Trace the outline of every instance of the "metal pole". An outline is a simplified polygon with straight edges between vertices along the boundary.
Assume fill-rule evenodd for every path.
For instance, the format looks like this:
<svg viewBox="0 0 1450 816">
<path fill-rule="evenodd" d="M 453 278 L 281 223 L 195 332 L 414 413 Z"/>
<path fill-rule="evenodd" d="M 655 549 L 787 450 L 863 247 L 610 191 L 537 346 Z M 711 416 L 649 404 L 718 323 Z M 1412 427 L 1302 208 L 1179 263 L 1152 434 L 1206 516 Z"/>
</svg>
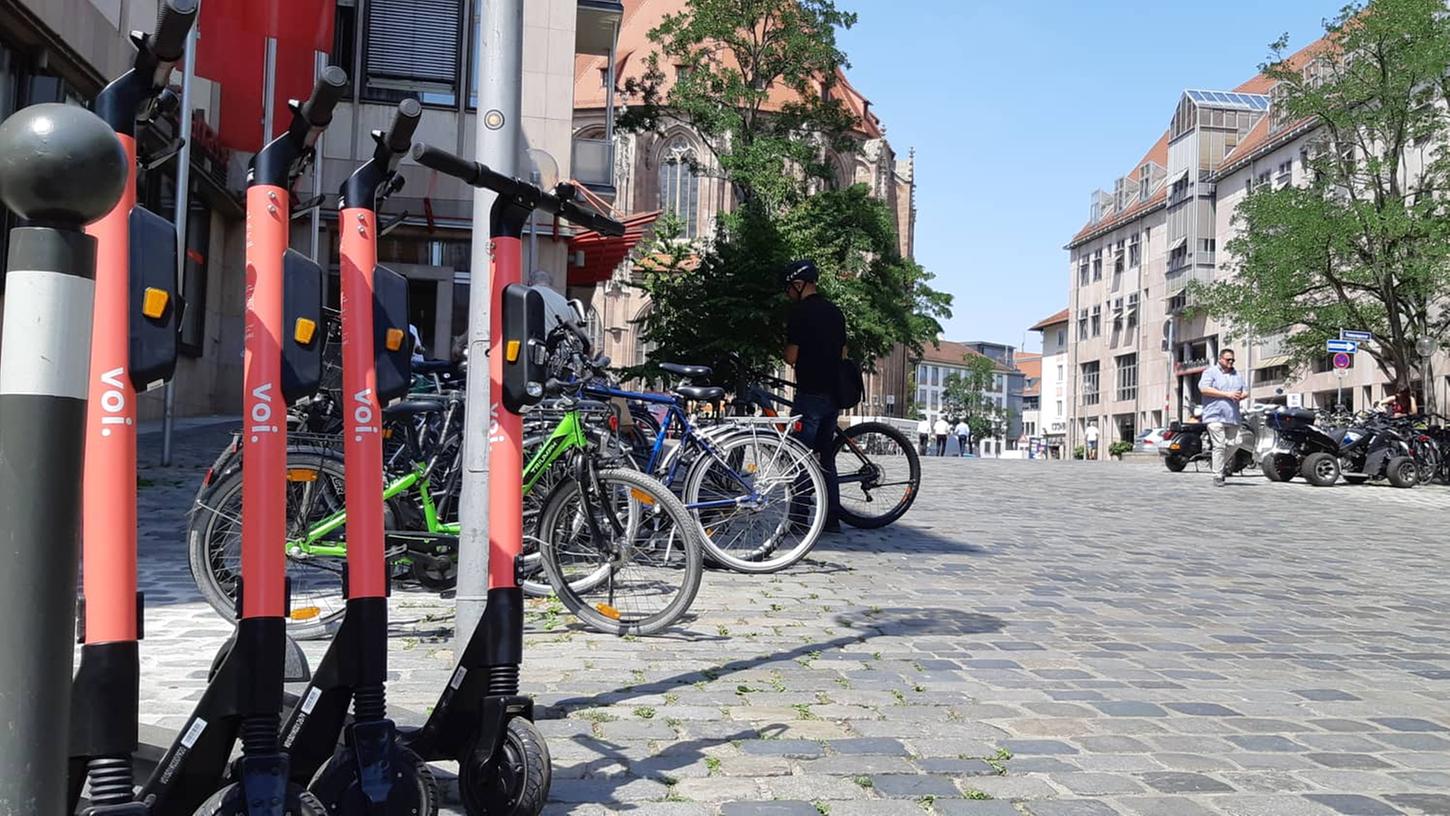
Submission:
<svg viewBox="0 0 1450 816">
<path fill-rule="evenodd" d="M 275 113 L 276 69 L 276 58 L 277 40 L 268 36 L 265 40 L 263 88 L 264 98 L 263 121 L 263 144 L 272 141 Z"/>
<path fill-rule="evenodd" d="M 455 657 L 461 653 L 482 615 L 488 583 L 488 459 L 491 418 L 498 410 L 490 393 L 487 358 L 491 321 L 490 282 L 482 278 L 492 266 L 490 215 L 496 194 L 479 188 L 474 193 L 468 333 L 468 357 L 471 376 L 467 377 L 467 402 L 464 431 L 464 469 L 461 480 L 459 562 L 456 602 Z M 475 62 L 479 67 L 479 101 L 475 145 L 477 160 L 506 175 L 517 176 L 521 138 L 520 128 L 522 87 L 523 0 L 491 0 L 484 5 L 481 27 L 482 52 Z"/>
<path fill-rule="evenodd" d="M 178 247 L 177 294 L 181 297 L 185 296 L 185 272 L 187 267 L 190 159 L 191 154 L 192 90 L 195 71 L 196 42 L 199 36 L 199 27 L 193 26 L 189 33 L 184 59 L 180 110 L 181 146 L 177 156 L 177 162 L 174 222 L 176 228 Z M 175 384 L 172 378 L 165 383 L 162 437 L 161 464 L 168 467 L 172 464 Z M 194 304 L 193 308 L 204 308 L 205 304 Z"/>
<path fill-rule="evenodd" d="M 70 704 L 90 350 L 97 242 L 81 228 L 110 211 L 119 202 L 127 177 L 127 157 L 113 130 L 100 118 L 78 106 L 47 104 L 22 109 L 0 126 L 0 190 L 5 206 L 23 218 L 43 219 L 48 226 L 19 227 L 10 234 L 0 358 L 0 540 L 0 553 L 8 567 L 0 572 L 0 639 L 7 651 L 0 672 L 0 811 L 21 816 L 65 813 Z"/>
</svg>

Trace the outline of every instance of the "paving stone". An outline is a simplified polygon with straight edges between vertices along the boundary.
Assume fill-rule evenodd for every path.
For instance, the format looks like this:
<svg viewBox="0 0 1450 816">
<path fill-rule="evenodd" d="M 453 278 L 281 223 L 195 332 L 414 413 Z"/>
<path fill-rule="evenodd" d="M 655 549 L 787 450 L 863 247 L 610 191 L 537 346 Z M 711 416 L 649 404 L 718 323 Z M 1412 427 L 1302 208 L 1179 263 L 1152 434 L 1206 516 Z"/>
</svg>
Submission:
<svg viewBox="0 0 1450 816">
<path fill-rule="evenodd" d="M 1166 707 L 1176 712 L 1191 716 L 1214 717 L 1240 716 L 1240 712 L 1215 703 L 1166 703 Z"/>
<path fill-rule="evenodd" d="M 715 777 L 680 780 L 673 788 L 674 794 L 682 799 L 700 802 L 724 802 L 741 800 L 747 798 L 753 800 L 765 793 L 754 779 Z"/>
<path fill-rule="evenodd" d="M 1153 788 L 1165 793 L 1204 793 L 1233 792 L 1233 787 L 1211 777 L 1200 774 L 1180 772 L 1152 772 L 1141 775 L 1142 781 Z"/>
<path fill-rule="evenodd" d="M 1025 806 L 1026 812 L 1032 816 L 1120 816 L 1120 811 L 1101 801 L 1082 799 L 1062 799 L 1031 802 Z"/>
<path fill-rule="evenodd" d="M 1371 721 L 1391 730 L 1403 732 L 1427 732 L 1431 731 L 1440 732 L 1450 731 L 1450 726 L 1424 719 L 1404 717 L 1393 717 L 1389 718 L 1371 718 Z"/>
<path fill-rule="evenodd" d="M 1391 767 L 1388 763 L 1367 754 L 1345 753 L 1308 753 L 1305 757 L 1318 764 L 1332 768 L 1372 769 Z"/>
<path fill-rule="evenodd" d="M 1161 707 L 1151 703 L 1130 701 L 1091 702 L 1091 705 L 1106 715 L 1114 717 L 1160 717 L 1167 716 L 1167 712 Z"/>
<path fill-rule="evenodd" d="M 1126 813 L 1135 814 L 1135 816 L 1213 816 L 1214 811 L 1209 810 L 1207 806 L 1185 797 L 1170 797 L 1132 796 L 1114 799 L 1114 804 Z"/>
<path fill-rule="evenodd" d="M 1411 813 L 1419 813 L 1428 816 L 1445 816 L 1450 815 L 1450 795 L 1444 794 L 1412 793 L 1388 794 L 1383 797 L 1391 804 L 1404 809 Z"/>
<path fill-rule="evenodd" d="M 1075 754 L 1079 751 L 1067 743 L 1055 740 L 1009 740 L 1002 741 L 1002 746 L 1014 754 L 1035 754 L 1058 755 Z"/>
<path fill-rule="evenodd" d="M 1382 801 L 1365 796 L 1349 794 L 1305 794 L 1306 799 L 1328 806 L 1337 812 L 1351 816 L 1404 816 L 1402 811 Z"/>
<path fill-rule="evenodd" d="M 883 796 L 895 798 L 918 798 L 926 796 L 951 797 L 961 795 L 950 776 L 927 774 L 886 774 L 872 776 L 873 788 Z"/>
<path fill-rule="evenodd" d="M 852 739 L 832 740 L 827 742 L 826 747 L 834 752 L 842 754 L 866 754 L 900 756 L 905 756 L 910 753 L 904 744 L 898 740 L 885 738 L 856 738 Z"/>
<path fill-rule="evenodd" d="M 1049 779 L 1055 784 L 1066 789 L 1074 794 L 1082 796 L 1094 795 L 1098 796 L 1140 793 L 1144 790 L 1143 786 L 1128 777 L 1114 774 L 1100 773 L 1061 773 L 1049 775 Z"/>
<path fill-rule="evenodd" d="M 906 800 L 848 800 L 828 802 L 830 816 L 923 816 L 923 810 L 918 803 Z"/>
<path fill-rule="evenodd" d="M 820 816 L 815 807 L 811 802 L 779 800 L 775 801 L 748 801 L 724 803 L 721 807 L 721 816 Z"/>
<path fill-rule="evenodd" d="M 761 780 L 761 784 L 771 796 L 781 799 L 800 799 L 808 801 L 823 800 L 844 800 L 868 798 L 867 791 L 848 778 L 821 774 L 774 777 Z"/>
<path fill-rule="evenodd" d="M 628 803 L 663 798 L 668 791 L 667 785 L 655 780 L 622 777 L 603 779 L 561 779 L 551 783 L 550 796 L 552 801 L 590 803 Z"/>
<path fill-rule="evenodd" d="M 1019 811 L 1009 802 L 992 800 L 988 801 L 959 799 L 937 799 L 932 804 L 933 811 L 940 816 L 1020 816 Z"/>
<path fill-rule="evenodd" d="M 766 756 L 797 757 L 806 758 L 822 756 L 825 751 L 819 741 L 796 739 L 792 740 L 780 739 L 770 740 L 747 740 L 740 743 L 740 749 L 747 754 Z"/>
<path fill-rule="evenodd" d="M 1304 751 L 1305 747 L 1283 736 L 1269 735 L 1233 735 L 1226 737 L 1229 741 L 1246 751 L 1265 752 L 1276 751 L 1295 752 Z"/>
</svg>

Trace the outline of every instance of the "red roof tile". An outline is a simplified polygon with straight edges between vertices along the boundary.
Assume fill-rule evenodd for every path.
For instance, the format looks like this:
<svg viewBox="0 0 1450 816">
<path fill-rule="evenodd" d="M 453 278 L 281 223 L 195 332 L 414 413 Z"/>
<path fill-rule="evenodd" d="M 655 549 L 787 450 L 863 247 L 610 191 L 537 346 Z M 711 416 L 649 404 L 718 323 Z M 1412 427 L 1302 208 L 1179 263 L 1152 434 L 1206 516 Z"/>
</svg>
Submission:
<svg viewBox="0 0 1450 816">
<path fill-rule="evenodd" d="M 1040 321 L 1029 328 L 1029 331 L 1033 331 L 1045 329 L 1051 326 L 1068 323 L 1070 318 L 1070 311 L 1067 307 L 1060 311 Z"/>
</svg>

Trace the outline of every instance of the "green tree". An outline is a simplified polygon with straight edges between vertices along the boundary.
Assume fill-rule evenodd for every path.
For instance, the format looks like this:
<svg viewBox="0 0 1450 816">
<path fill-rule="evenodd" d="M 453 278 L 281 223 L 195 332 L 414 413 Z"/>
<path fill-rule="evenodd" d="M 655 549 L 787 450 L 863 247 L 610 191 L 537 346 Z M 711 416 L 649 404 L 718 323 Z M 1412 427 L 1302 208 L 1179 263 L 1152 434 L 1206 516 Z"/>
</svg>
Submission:
<svg viewBox="0 0 1450 816">
<path fill-rule="evenodd" d="M 658 132 L 668 121 L 681 121 L 700 133 L 734 192 L 737 207 L 719 218 L 713 239 L 693 245 L 684 244 L 678 222 L 664 218 L 638 256 L 636 285 L 649 295 L 652 305 L 638 326 L 654 350 L 651 363 L 630 372 L 652 379 L 657 360 L 718 362 L 735 353 L 752 367 L 765 367 L 781 358 L 787 306 L 776 276 L 780 267 L 794 258 L 813 257 L 822 269 L 821 290 L 842 308 L 848 324 L 848 351 L 855 359 L 874 361 L 902 342 L 914 352 L 940 332 L 939 319 L 949 316 L 950 296 L 930 288 L 931 274 L 901 253 L 890 204 L 873 198 L 864 184 L 837 191 L 820 182 L 833 178 L 827 155 L 852 153 L 859 145 L 853 115 L 833 96 L 820 91 L 848 61 L 835 42 L 836 30 L 854 25 L 856 15 L 838 10 L 832 0 L 691 0 L 683 11 L 666 17 L 649 35 L 655 49 L 646 59 L 647 73 L 623 88 L 631 107 L 618 121 L 623 129 Z M 663 64 L 676 66 L 668 82 Z"/>
<path fill-rule="evenodd" d="M 836 30 L 853 27 L 858 16 L 838 10 L 833 0 L 690 0 L 685 10 L 667 16 L 648 34 L 655 48 L 645 59 L 645 76 L 625 82 L 624 93 L 632 105 L 617 123 L 626 130 L 657 130 L 664 120 L 680 120 L 700 134 L 742 202 L 760 202 L 769 208 L 787 205 L 805 194 L 810 178 L 829 179 L 830 169 L 823 161 L 825 145 L 842 152 L 852 151 L 852 114 L 835 98 L 819 92 L 819 82 L 834 83 L 837 70 L 849 64 L 836 43 Z M 771 104 L 772 94 L 786 97 L 784 104 Z M 668 77 L 664 61 L 674 68 Z"/>
<path fill-rule="evenodd" d="M 1287 331 L 1287 350 L 1300 365 L 1324 354 L 1324 342 L 1343 328 L 1371 330 L 1377 341 L 1361 347 L 1398 387 L 1407 387 L 1417 362 L 1414 344 L 1418 336 L 1445 332 L 1450 292 L 1450 218 L 1444 193 L 1450 189 L 1450 164 L 1443 148 L 1450 143 L 1450 24 L 1441 0 L 1376 0 L 1348 5 L 1327 27 L 1327 45 L 1306 65 L 1290 65 L 1284 58 L 1285 39 L 1276 43 L 1265 73 L 1278 81 L 1272 114 L 1286 126 L 1303 121 L 1309 130 L 1308 184 L 1281 188 L 1261 184 L 1239 206 L 1233 219 L 1241 231 L 1227 246 L 1235 276 L 1194 290 L 1204 310 L 1242 333 L 1264 336 Z"/>
<path fill-rule="evenodd" d="M 992 389 L 996 367 L 995 363 L 988 357 L 973 354 L 965 356 L 966 373 L 947 375 L 943 385 L 943 413 L 964 418 L 971 430 L 973 440 L 977 441 L 994 436 L 996 429 L 1002 418 L 1002 412 L 988 393 Z"/>
</svg>

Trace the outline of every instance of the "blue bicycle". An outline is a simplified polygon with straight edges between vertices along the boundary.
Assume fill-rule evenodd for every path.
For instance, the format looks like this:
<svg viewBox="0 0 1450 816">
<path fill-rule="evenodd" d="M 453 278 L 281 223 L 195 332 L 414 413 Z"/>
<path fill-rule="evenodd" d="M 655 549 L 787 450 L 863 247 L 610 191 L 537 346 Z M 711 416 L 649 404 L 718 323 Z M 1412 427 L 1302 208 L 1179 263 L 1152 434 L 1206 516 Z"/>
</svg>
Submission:
<svg viewBox="0 0 1450 816">
<path fill-rule="evenodd" d="M 663 417 L 657 424 L 637 411 L 620 412 L 638 421 L 620 431 L 631 442 L 639 469 L 656 477 L 679 493 L 705 533 L 704 548 L 708 559 L 745 573 L 770 573 L 789 567 L 806 556 L 817 541 L 826 522 L 826 480 L 812 452 L 788 434 L 794 420 L 780 417 L 728 417 L 713 425 L 700 426 L 692 422 L 687 405 L 719 404 L 726 392 L 715 386 L 678 385 L 668 394 L 635 392 L 596 382 L 584 390 L 589 398 L 663 409 Z M 705 379 L 711 374 L 707 367 L 666 364 L 661 368 L 686 380 Z"/>
</svg>

